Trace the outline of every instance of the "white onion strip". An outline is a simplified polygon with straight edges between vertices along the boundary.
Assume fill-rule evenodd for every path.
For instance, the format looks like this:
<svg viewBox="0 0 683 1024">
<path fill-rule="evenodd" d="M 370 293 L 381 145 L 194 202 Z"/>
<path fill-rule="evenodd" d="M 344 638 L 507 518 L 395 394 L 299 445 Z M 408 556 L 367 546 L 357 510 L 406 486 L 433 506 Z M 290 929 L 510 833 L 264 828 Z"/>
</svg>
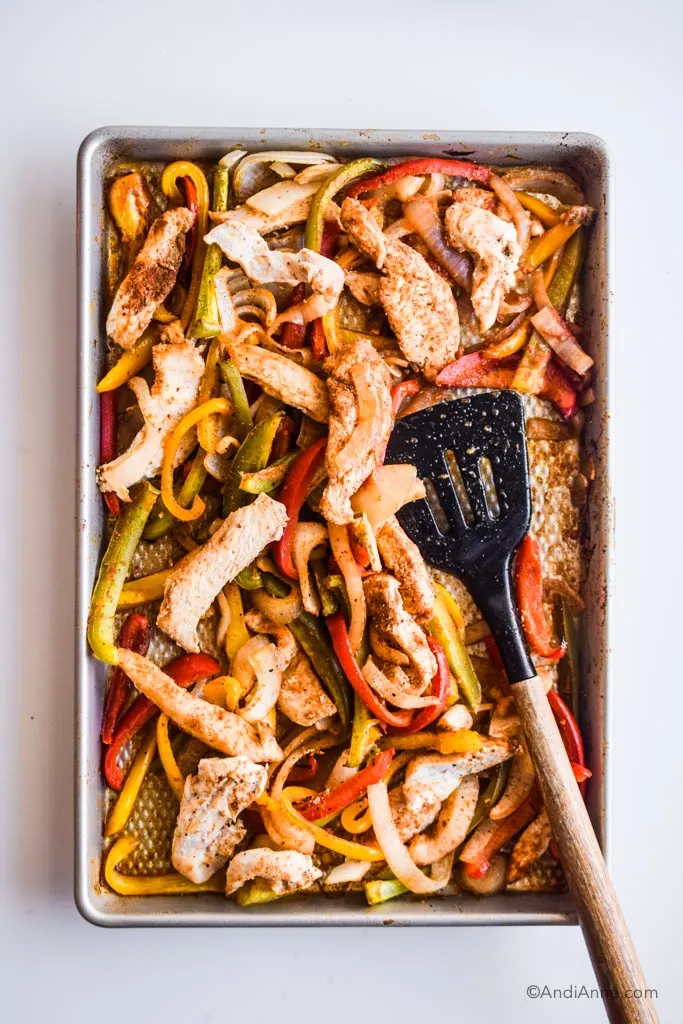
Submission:
<svg viewBox="0 0 683 1024">
<path fill-rule="evenodd" d="M 328 537 L 327 527 L 319 523 L 309 522 L 300 522 L 295 528 L 292 555 L 293 562 L 299 578 L 302 600 L 304 609 L 311 614 L 318 615 L 320 611 L 320 600 L 311 580 L 311 575 L 308 564 L 311 555 L 314 549 L 327 541 Z"/>
<path fill-rule="evenodd" d="M 384 855 L 388 865 L 396 877 L 400 881 L 412 892 L 419 894 L 430 894 L 436 892 L 445 885 L 447 880 L 428 878 L 416 865 L 401 840 L 392 816 L 386 783 L 381 782 L 370 786 L 367 791 L 369 810 L 376 839 Z"/>
<path fill-rule="evenodd" d="M 522 206 L 511 187 L 499 177 L 492 173 L 489 179 L 489 185 L 496 194 L 501 203 L 506 207 L 514 222 L 520 247 L 524 252 L 530 235 L 531 223 L 528 213 Z"/>
<path fill-rule="evenodd" d="M 328 525 L 328 531 L 332 552 L 345 582 L 351 607 L 351 620 L 349 630 L 349 640 L 354 654 L 358 651 L 362 642 L 367 618 L 366 605 L 360 568 L 352 553 L 349 542 L 347 526 L 330 523 Z"/>
</svg>

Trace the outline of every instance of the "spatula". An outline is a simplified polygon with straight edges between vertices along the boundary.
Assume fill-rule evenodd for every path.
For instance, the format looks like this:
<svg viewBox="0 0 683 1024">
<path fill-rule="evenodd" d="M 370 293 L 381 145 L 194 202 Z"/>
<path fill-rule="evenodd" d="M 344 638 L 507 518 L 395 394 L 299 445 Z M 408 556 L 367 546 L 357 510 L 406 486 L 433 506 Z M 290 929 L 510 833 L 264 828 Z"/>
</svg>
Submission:
<svg viewBox="0 0 683 1024">
<path fill-rule="evenodd" d="M 644 976 L 544 689 L 529 656 L 512 593 L 511 570 L 513 555 L 530 526 L 531 504 L 524 412 L 519 394 L 501 390 L 443 402 L 398 420 L 388 445 L 386 462 L 414 464 L 428 491 L 428 498 L 406 505 L 398 514 L 401 524 L 430 564 L 461 579 L 487 622 L 500 651 L 535 768 L 549 819 L 601 990 L 609 1019 L 614 1022 L 656 1022 L 657 1016 L 646 991 Z"/>
</svg>

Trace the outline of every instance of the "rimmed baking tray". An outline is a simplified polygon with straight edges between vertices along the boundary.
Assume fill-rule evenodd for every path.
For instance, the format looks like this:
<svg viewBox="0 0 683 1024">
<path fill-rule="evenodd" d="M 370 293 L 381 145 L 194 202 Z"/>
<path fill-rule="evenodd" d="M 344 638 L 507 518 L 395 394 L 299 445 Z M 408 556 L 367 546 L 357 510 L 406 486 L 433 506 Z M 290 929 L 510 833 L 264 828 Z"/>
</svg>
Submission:
<svg viewBox="0 0 683 1024">
<path fill-rule="evenodd" d="M 587 512 L 583 541 L 586 611 L 582 618 L 579 714 L 592 773 L 587 803 L 601 846 L 606 853 L 609 794 L 608 748 L 610 676 L 608 608 L 612 579 L 612 508 L 609 483 L 609 287 L 610 161 L 604 142 L 595 136 L 578 133 L 491 133 L 440 131 L 111 127 L 97 129 L 84 140 L 78 153 L 78 275 L 79 403 L 78 507 L 76 841 L 75 900 L 84 918 L 102 926 L 451 925 L 576 923 L 569 895 L 511 892 L 483 899 L 467 896 L 425 900 L 404 898 L 370 909 L 359 892 L 343 896 L 307 895 L 245 909 L 218 895 L 119 898 L 101 882 L 104 789 L 100 773 L 99 727 L 107 670 L 87 653 L 86 634 L 88 607 L 99 558 L 104 521 L 103 506 L 94 478 L 99 449 L 99 410 L 95 388 L 105 363 L 103 280 L 105 265 L 104 181 L 120 161 L 216 160 L 238 142 L 250 150 L 319 148 L 344 160 L 363 155 L 394 157 L 412 155 L 465 157 L 479 162 L 513 166 L 532 162 L 565 167 L 580 178 L 589 203 L 598 210 L 583 276 L 582 308 L 586 345 L 595 360 L 595 403 L 588 409 L 585 442 L 597 470 Z"/>
</svg>

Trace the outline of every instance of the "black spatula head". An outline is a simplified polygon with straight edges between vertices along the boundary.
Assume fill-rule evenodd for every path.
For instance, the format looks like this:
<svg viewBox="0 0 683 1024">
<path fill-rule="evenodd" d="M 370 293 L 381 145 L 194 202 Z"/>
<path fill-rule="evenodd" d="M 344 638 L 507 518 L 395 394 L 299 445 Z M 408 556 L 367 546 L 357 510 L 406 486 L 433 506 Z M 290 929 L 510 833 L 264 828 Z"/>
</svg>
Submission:
<svg viewBox="0 0 683 1024">
<path fill-rule="evenodd" d="M 511 557 L 528 530 L 531 516 L 531 503 L 523 405 L 519 395 L 511 391 L 497 391 L 444 402 L 399 420 L 390 438 L 385 462 L 413 464 L 432 497 L 406 505 L 397 514 L 404 529 L 418 546 L 429 563 L 462 579 L 485 617 L 497 641 L 511 681 L 529 678 L 535 673 L 528 656 L 511 593 L 510 572 Z"/>
</svg>

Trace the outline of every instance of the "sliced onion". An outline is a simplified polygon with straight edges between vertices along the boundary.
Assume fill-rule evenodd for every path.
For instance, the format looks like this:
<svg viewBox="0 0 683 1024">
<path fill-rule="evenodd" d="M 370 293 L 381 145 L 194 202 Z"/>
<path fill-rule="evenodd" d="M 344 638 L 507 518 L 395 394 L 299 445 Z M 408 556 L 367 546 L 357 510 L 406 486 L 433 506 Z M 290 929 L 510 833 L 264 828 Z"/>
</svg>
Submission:
<svg viewBox="0 0 683 1024">
<path fill-rule="evenodd" d="M 510 185 L 492 172 L 489 179 L 489 185 L 510 214 L 515 225 L 518 242 L 523 252 L 526 247 L 530 233 L 531 221 L 528 213 L 522 206 Z"/>
<path fill-rule="evenodd" d="M 406 709 L 421 708 L 439 703 L 438 698 L 431 696 L 420 696 L 405 690 L 399 690 L 370 657 L 362 668 L 362 675 L 370 687 L 381 697 L 399 708 Z"/>
<path fill-rule="evenodd" d="M 252 602 L 255 608 L 274 624 L 278 626 L 286 626 L 300 615 L 303 607 L 302 596 L 298 586 L 292 585 L 291 591 L 287 596 L 280 598 L 267 594 L 265 590 L 254 590 L 251 595 Z"/>
<path fill-rule="evenodd" d="M 465 870 L 459 873 L 459 882 L 462 888 L 475 895 L 482 896 L 491 896 L 503 891 L 506 887 L 508 858 L 503 854 L 499 853 L 492 857 L 488 868 L 483 875 L 477 878 L 471 877 Z"/>
<path fill-rule="evenodd" d="M 328 525 L 328 533 L 333 555 L 344 578 L 351 607 L 351 620 L 349 628 L 349 640 L 354 654 L 360 649 L 367 620 L 366 605 L 360 568 L 354 557 L 350 547 L 347 526 L 330 523 Z"/>
<path fill-rule="evenodd" d="M 441 879 L 435 880 L 427 877 L 416 865 L 401 840 L 392 816 L 386 783 L 380 782 L 370 786 L 367 792 L 368 804 L 376 839 L 384 855 L 388 865 L 396 877 L 400 881 L 412 892 L 419 894 L 430 894 L 436 892 L 447 883 Z"/>
<path fill-rule="evenodd" d="M 409 223 L 403 217 L 393 223 L 383 232 L 386 239 L 397 240 L 413 233 L 413 229 Z"/>
<path fill-rule="evenodd" d="M 502 179 L 511 189 L 554 196 L 563 203 L 570 204 L 582 204 L 584 200 L 584 195 L 574 180 L 567 173 L 555 168 L 534 166 L 514 169 L 504 173 Z"/>
<path fill-rule="evenodd" d="M 473 717 L 464 704 L 459 703 L 454 705 L 437 720 L 435 728 L 450 731 L 459 731 L 463 729 L 471 729 L 473 724 Z"/>
<path fill-rule="evenodd" d="M 295 741 L 284 751 L 285 756 L 274 775 L 270 792 L 273 799 L 279 800 L 292 769 L 299 760 L 311 753 L 315 754 L 338 743 L 338 738 L 332 735 L 320 735 L 311 743 L 306 742 L 317 733 L 314 726 L 298 735 Z M 315 839 L 310 831 L 294 823 L 284 811 L 280 812 L 272 811 L 262 808 L 261 811 L 266 829 L 273 839 L 281 845 L 303 853 L 312 854 L 315 844 Z"/>
<path fill-rule="evenodd" d="M 469 290 L 472 279 L 472 268 L 469 259 L 464 255 L 446 244 L 441 220 L 429 200 L 423 197 L 417 197 L 404 205 L 404 217 L 408 224 L 419 234 L 434 258 L 447 272 L 456 283 Z"/>
<path fill-rule="evenodd" d="M 332 789 L 351 778 L 358 773 L 359 767 L 351 767 L 347 764 L 350 750 L 347 748 L 339 755 L 328 776 L 325 785 L 326 790 Z"/>
<path fill-rule="evenodd" d="M 332 155 L 299 151 L 263 151 L 245 156 L 235 168 L 233 180 L 233 187 L 236 200 L 242 202 L 250 195 L 257 190 L 259 180 L 263 180 L 273 162 L 278 162 L 296 165 L 307 165 L 318 164 L 327 162 L 336 163 L 335 159 Z"/>
<path fill-rule="evenodd" d="M 278 216 L 296 203 L 301 203 L 314 195 L 318 188 L 318 183 L 314 181 L 306 184 L 283 180 L 251 196 L 246 200 L 246 204 L 252 209 L 271 217 Z"/>
<path fill-rule="evenodd" d="M 350 374 L 356 393 L 358 408 L 358 419 L 349 439 L 337 455 L 336 462 L 339 467 L 352 467 L 359 459 L 363 457 L 371 446 L 375 425 L 380 416 L 380 411 L 378 397 L 369 384 L 365 368 L 355 363 L 351 369 Z"/>
<path fill-rule="evenodd" d="M 328 532 L 326 527 L 320 523 L 308 522 L 299 522 L 295 528 L 292 558 L 299 580 L 303 605 L 304 609 L 311 614 L 317 615 L 320 611 L 320 600 L 312 581 L 308 563 L 313 550 L 328 540 Z"/>
<path fill-rule="evenodd" d="M 501 300 L 498 310 L 497 319 L 501 320 L 508 316 L 515 316 L 527 309 L 531 305 L 532 297 L 528 295 L 522 295 L 514 293 L 509 293 L 506 297 Z"/>
<path fill-rule="evenodd" d="M 486 818 L 475 830 L 466 843 L 460 854 L 460 860 L 466 863 L 476 863 L 479 859 L 481 854 L 486 848 L 490 839 L 500 827 L 499 823 Z"/>
<path fill-rule="evenodd" d="M 439 887 L 443 887 L 447 885 L 451 877 L 455 855 L 455 851 L 453 851 L 434 863 L 431 868 L 431 880 L 436 883 Z"/>
<path fill-rule="evenodd" d="M 403 464 L 379 466 L 350 500 L 355 513 L 365 513 L 373 529 L 377 530 L 401 508 L 408 503 L 425 497 L 424 486 L 417 476 L 417 470 L 413 465 Z M 438 389 L 440 402 L 444 396 L 443 389 Z"/>
<path fill-rule="evenodd" d="M 281 687 L 282 673 L 279 666 L 277 649 L 275 644 L 267 641 L 265 646 L 250 656 L 249 661 L 256 677 L 256 682 L 246 700 L 243 708 L 238 709 L 237 713 L 246 721 L 252 723 L 260 722 L 276 704 Z"/>
<path fill-rule="evenodd" d="M 368 861 L 356 861 L 347 859 L 343 863 L 338 865 L 332 869 L 325 879 L 325 885 L 334 885 L 357 882 L 361 881 L 373 865 Z"/>
<path fill-rule="evenodd" d="M 489 331 L 486 335 L 486 339 L 487 345 L 497 345 L 515 333 L 522 325 L 526 318 L 526 313 L 523 311 L 516 315 L 510 323 L 493 331 Z"/>
<path fill-rule="evenodd" d="M 249 316 L 254 318 L 265 328 L 270 328 L 274 322 L 277 315 L 277 303 L 272 293 L 266 287 L 243 289 L 233 296 L 233 304 L 238 316 L 243 319 Z"/>
<path fill-rule="evenodd" d="M 314 181 L 319 184 L 338 170 L 340 165 L 336 163 L 326 162 L 322 164 L 312 164 L 300 171 L 295 177 L 296 182 L 302 184 L 307 184 Z"/>
<path fill-rule="evenodd" d="M 236 312 L 230 288 L 230 272 L 228 268 L 223 268 L 214 275 L 214 290 L 218 308 L 221 330 L 224 335 L 233 336 L 239 325 L 239 319 Z"/>
<path fill-rule="evenodd" d="M 540 267 L 533 271 L 532 276 L 533 299 L 538 310 L 540 310 L 547 306 L 553 306 L 547 292 L 545 280 L 544 268 Z"/>
<path fill-rule="evenodd" d="M 576 340 L 568 325 L 553 306 L 544 306 L 531 319 L 531 323 L 559 358 L 572 370 L 582 376 L 586 374 L 594 364 L 593 360 L 583 349 Z"/>
<path fill-rule="evenodd" d="M 407 175 L 397 180 L 394 186 L 394 191 L 396 196 L 401 202 L 405 202 L 417 193 L 423 185 L 425 180 L 424 177 Z"/>
</svg>

